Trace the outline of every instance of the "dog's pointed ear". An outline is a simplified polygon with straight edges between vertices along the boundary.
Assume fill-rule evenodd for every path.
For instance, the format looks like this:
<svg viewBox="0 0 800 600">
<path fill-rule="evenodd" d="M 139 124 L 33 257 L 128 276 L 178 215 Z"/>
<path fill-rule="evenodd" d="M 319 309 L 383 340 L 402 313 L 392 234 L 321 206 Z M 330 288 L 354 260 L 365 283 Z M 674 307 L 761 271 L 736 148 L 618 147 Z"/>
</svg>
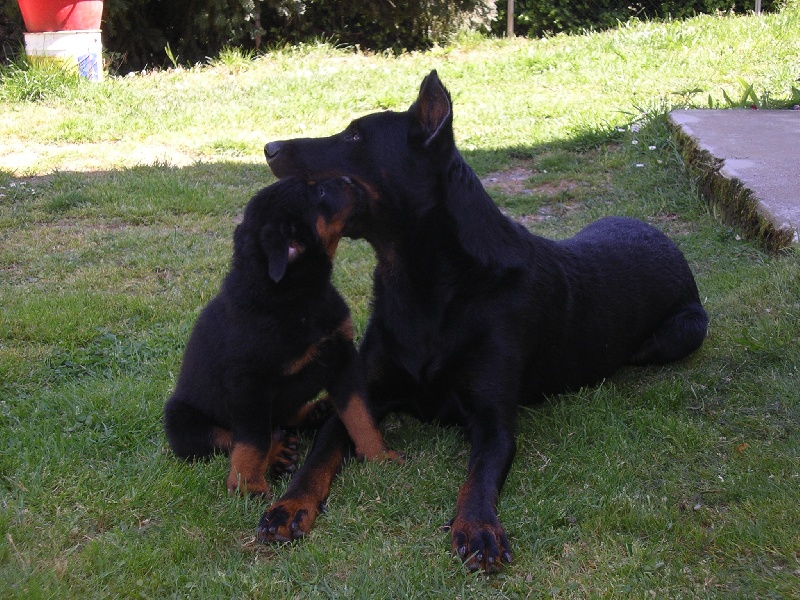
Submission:
<svg viewBox="0 0 800 600">
<path fill-rule="evenodd" d="M 279 228 L 270 225 L 266 225 L 261 229 L 260 236 L 260 243 L 267 257 L 268 263 L 268 272 L 270 279 L 277 283 L 283 278 L 289 261 L 289 253 L 290 245 L 289 241 L 282 233 Z"/>
<path fill-rule="evenodd" d="M 452 138 L 452 105 L 450 95 L 440 80 L 436 70 L 432 70 L 430 74 L 425 77 L 421 85 L 418 97 L 410 109 L 421 126 L 425 136 L 424 147 L 428 147 L 436 140 L 450 132 L 449 137 Z"/>
</svg>

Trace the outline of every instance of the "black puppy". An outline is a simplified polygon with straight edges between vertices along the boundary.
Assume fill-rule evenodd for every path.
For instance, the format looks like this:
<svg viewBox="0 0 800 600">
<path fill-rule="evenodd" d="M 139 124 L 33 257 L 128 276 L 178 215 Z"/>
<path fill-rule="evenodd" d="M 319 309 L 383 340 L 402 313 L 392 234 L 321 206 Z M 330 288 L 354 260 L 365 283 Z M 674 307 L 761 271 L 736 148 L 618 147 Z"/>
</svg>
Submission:
<svg viewBox="0 0 800 600">
<path fill-rule="evenodd" d="M 360 360 L 354 346 L 349 308 L 330 282 L 332 260 L 359 191 L 344 178 L 312 184 L 290 178 L 259 191 L 247 205 L 242 223 L 235 229 L 233 262 L 219 293 L 201 312 L 188 342 L 176 389 L 164 408 L 164 425 L 169 442 L 176 455 L 188 459 L 205 457 L 219 451 L 231 453 L 227 489 L 266 495 L 270 489 L 264 475 L 270 467 L 287 468 L 294 458 L 279 428 L 298 425 L 318 404 L 311 402 L 323 388 L 356 445 L 357 456 L 377 460 L 387 456 L 383 441 L 364 403 L 365 380 Z"/>
<path fill-rule="evenodd" d="M 423 419 L 462 424 L 466 429 L 472 445 L 467 479 L 459 491 L 451 531 L 451 548 L 472 569 L 494 570 L 511 559 L 509 543 L 495 512 L 498 496 L 514 457 L 517 403 L 597 383 L 625 364 L 664 363 L 682 358 L 697 349 L 705 339 L 708 321 L 690 268 L 676 245 L 658 230 L 642 222 L 623 218 L 603 218 L 569 240 L 557 241 L 536 237 L 501 213 L 454 145 L 451 98 L 434 71 L 424 79 L 417 99 L 407 112 L 386 111 L 357 118 L 341 133 L 325 138 L 270 142 L 264 150 L 275 176 L 348 176 L 365 189 L 364 211 L 355 211 L 349 219 L 348 235 L 367 239 L 376 250 L 373 311 L 360 348 L 368 374 L 369 399 L 376 419 L 398 409 Z M 325 469 L 329 478 L 337 472 L 328 459 L 338 453 L 333 440 L 347 440 L 340 427 L 336 434 L 320 438 L 331 445 L 315 447 L 282 499 L 266 512 L 258 535 L 271 540 L 273 530 L 282 531 L 273 516 L 300 509 L 310 513 L 321 499 L 298 493 L 309 473 Z M 326 423 L 324 429 L 336 429 L 336 423 Z"/>
</svg>

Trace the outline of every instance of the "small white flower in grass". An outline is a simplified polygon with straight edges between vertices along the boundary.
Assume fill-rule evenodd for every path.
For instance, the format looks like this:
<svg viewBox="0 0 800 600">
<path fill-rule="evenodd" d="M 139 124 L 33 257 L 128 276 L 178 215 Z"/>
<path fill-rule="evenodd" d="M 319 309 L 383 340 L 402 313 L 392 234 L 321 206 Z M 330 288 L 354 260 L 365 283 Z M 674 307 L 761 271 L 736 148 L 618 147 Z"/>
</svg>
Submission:
<svg viewBox="0 0 800 600">
<path fill-rule="evenodd" d="M 630 142 L 634 145 L 638 145 L 639 141 L 635 139 Z"/>
<path fill-rule="evenodd" d="M 652 145 L 647 147 L 651 151 L 656 150 L 657 148 L 656 146 Z"/>
</svg>

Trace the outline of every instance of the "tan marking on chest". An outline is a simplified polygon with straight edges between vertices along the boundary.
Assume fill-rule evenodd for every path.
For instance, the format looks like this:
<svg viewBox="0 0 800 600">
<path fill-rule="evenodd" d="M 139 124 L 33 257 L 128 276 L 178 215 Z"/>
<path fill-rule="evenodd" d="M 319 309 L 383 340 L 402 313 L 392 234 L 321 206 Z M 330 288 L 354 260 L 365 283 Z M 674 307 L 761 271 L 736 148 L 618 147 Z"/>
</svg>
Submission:
<svg viewBox="0 0 800 600">
<path fill-rule="evenodd" d="M 340 336 L 349 341 L 353 341 L 353 331 L 352 320 L 349 315 L 331 334 L 324 336 L 313 343 L 298 357 L 289 361 L 284 364 L 283 372 L 284 376 L 292 376 L 297 374 L 309 365 L 318 355 L 322 346 L 327 342 Z"/>
</svg>

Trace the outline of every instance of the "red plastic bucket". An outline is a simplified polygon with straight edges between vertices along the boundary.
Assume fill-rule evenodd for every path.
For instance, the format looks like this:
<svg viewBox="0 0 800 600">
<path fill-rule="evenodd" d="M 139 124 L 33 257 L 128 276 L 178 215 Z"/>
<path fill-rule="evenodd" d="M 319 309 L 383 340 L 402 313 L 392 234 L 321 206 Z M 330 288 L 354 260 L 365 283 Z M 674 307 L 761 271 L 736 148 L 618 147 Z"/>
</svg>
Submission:
<svg viewBox="0 0 800 600">
<path fill-rule="evenodd" d="M 27 31 L 31 33 L 82 30 L 99 30 L 101 25 L 103 6 L 103 0 L 18 0 L 20 8 Z"/>
</svg>

